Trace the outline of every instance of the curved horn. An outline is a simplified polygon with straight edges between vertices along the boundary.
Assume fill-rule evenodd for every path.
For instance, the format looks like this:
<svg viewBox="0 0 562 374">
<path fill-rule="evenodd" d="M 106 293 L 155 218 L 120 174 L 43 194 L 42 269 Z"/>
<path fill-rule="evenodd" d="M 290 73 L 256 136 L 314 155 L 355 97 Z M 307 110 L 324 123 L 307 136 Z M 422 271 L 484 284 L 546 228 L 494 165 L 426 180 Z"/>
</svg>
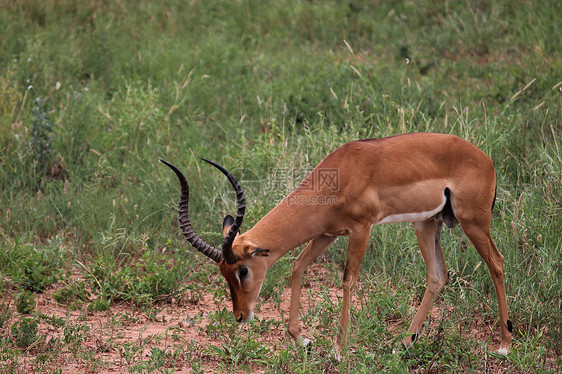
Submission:
<svg viewBox="0 0 562 374">
<path fill-rule="evenodd" d="M 179 221 L 182 232 L 188 242 L 199 251 L 216 262 L 220 262 L 223 258 L 223 254 L 218 250 L 204 241 L 196 234 L 191 225 L 188 215 L 189 187 L 186 179 L 176 166 L 160 158 L 160 161 L 172 169 L 179 179 L 181 187 L 181 192 L 179 204 Z"/>
<path fill-rule="evenodd" d="M 217 168 L 226 176 L 236 192 L 237 200 L 237 211 L 234 223 L 225 237 L 222 246 L 222 252 L 227 263 L 231 264 L 239 260 L 232 250 L 232 244 L 236 235 L 239 230 L 243 220 L 246 206 L 246 199 L 242 187 L 233 175 L 220 165 L 212 161 L 205 159 L 201 159 Z"/>
</svg>

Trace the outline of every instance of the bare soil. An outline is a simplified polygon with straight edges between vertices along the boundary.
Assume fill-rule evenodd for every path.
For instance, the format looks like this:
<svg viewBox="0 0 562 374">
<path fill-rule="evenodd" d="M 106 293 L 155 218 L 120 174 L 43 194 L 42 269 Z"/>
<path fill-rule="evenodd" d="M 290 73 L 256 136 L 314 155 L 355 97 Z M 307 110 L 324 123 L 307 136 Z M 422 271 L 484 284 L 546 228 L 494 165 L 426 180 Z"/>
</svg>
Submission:
<svg viewBox="0 0 562 374">
<path fill-rule="evenodd" d="M 52 316 L 65 320 L 67 325 L 89 325 L 86 339 L 80 343 L 82 351 L 88 352 L 87 357 L 72 351 L 72 342 L 63 345 L 64 352 L 57 352 L 56 357 L 49 365 L 55 365 L 65 373 L 123 373 L 138 360 L 147 361 L 155 348 L 169 352 L 188 347 L 203 364 L 201 368 L 208 372 L 218 372 L 225 365 L 220 357 L 209 352 L 209 347 L 214 346 L 218 347 L 224 343 L 224 337 L 215 337 L 206 330 L 212 322 L 209 317 L 211 312 L 224 309 L 231 310 L 231 300 L 224 300 L 217 305 L 211 294 L 204 294 L 196 303 L 174 302 L 156 308 L 156 313 L 147 314 L 139 309 L 124 303 L 111 306 L 107 312 L 89 312 L 85 309 L 73 311 L 68 310 L 67 306 L 56 303 L 50 295 L 57 289 L 53 288 L 36 296 L 36 310 L 48 316 Z M 278 321 L 270 326 L 267 331 L 256 339 L 276 351 L 290 343 L 290 338 L 286 332 L 286 320 L 289 310 L 290 288 L 286 287 L 281 297 L 281 302 L 278 307 L 271 301 L 262 302 L 257 313 L 260 319 Z M 314 264 L 308 271 L 308 279 L 314 280 L 306 285 L 307 296 L 301 298 L 301 307 L 307 311 L 310 301 L 317 302 L 321 296 L 319 283 L 330 282 L 333 277 L 322 265 Z M 491 336 L 490 352 L 499 347 L 499 329 L 476 316 L 470 330 L 463 333 L 485 343 Z M 24 351 L 17 372 L 28 373 L 41 354 L 49 354 L 49 347 L 44 340 L 42 346 L 33 346 Z M 453 306 L 437 303 L 432 309 L 428 318 L 429 331 L 436 329 L 440 319 L 453 310 Z M 42 321 L 39 326 L 39 334 L 46 337 L 46 341 L 55 338 L 64 339 L 64 329 Z M 180 357 L 166 364 L 177 372 L 191 372 L 191 363 Z M 396 335 L 404 331 L 404 321 L 387 321 L 389 331 Z M 492 359 L 484 371 L 491 372 L 502 372 L 507 370 L 506 366 Z M 337 305 L 342 290 L 331 286 L 328 297 Z M 301 322 L 303 336 L 312 337 L 314 327 L 306 326 Z M 359 293 L 353 292 L 352 304 L 360 308 Z M 15 321 L 15 307 L 11 304 L 12 320 L 4 324 L 4 330 Z M 260 373 L 266 370 L 262 367 L 252 367 L 252 372 Z M 138 349 L 134 355 L 127 355 L 127 350 Z M 359 281 L 357 288 L 363 287 Z M 411 305 L 413 311 L 418 306 Z M 0 331 L 5 336 L 5 331 Z"/>
<path fill-rule="evenodd" d="M 57 353 L 56 365 L 65 373 L 93 372 L 100 373 L 123 373 L 132 362 L 127 362 L 126 345 L 142 346 L 142 352 L 136 352 L 135 357 L 149 358 L 153 349 L 157 348 L 170 352 L 183 345 L 190 344 L 204 364 L 204 371 L 216 371 L 220 369 L 221 358 L 207 353 L 205 348 L 222 345 L 223 341 L 220 337 L 216 338 L 205 331 L 209 324 L 213 323 L 209 318 L 209 313 L 226 308 L 230 312 L 232 305 L 229 298 L 217 304 L 212 294 L 204 294 L 194 303 L 183 301 L 154 307 L 157 312 L 150 315 L 126 303 L 113 304 L 108 311 L 98 312 L 87 311 L 85 307 L 81 310 L 70 311 L 67 306 L 57 303 L 52 297 L 53 292 L 57 290 L 56 286 L 36 295 L 36 310 L 44 315 L 62 319 L 69 325 L 87 324 L 89 328 L 87 336 L 81 347 L 99 360 L 78 359 L 71 351 Z M 281 295 L 281 302 L 278 307 L 271 301 L 261 302 L 257 313 L 260 320 L 273 320 L 281 323 L 272 324 L 267 333 L 255 338 L 271 347 L 283 347 L 290 343 L 290 338 L 286 332 L 286 324 L 280 312 L 287 318 L 289 309 L 290 289 L 288 286 Z M 39 335 L 47 337 L 41 346 L 32 346 L 23 352 L 23 367 L 21 372 L 28 372 L 37 356 L 48 352 L 46 341 L 57 338 L 64 340 L 64 328 L 42 321 L 39 325 Z M 326 269 L 319 265 L 313 265 L 308 271 L 309 275 L 314 281 L 304 286 L 314 298 L 320 299 L 318 283 L 323 280 L 330 281 Z M 180 360 L 172 363 L 174 368 L 179 368 L 176 372 L 191 372 L 191 364 Z M 16 319 L 17 314 L 13 302 L 10 306 L 13 318 L 4 325 L 5 331 Z M 341 291 L 332 287 L 328 295 L 335 304 Z M 301 306 L 306 311 L 311 297 L 302 297 Z M 301 323 L 304 337 L 309 329 Z M 359 304 L 355 293 L 352 299 L 354 305 Z M 252 372 L 260 373 L 265 370 L 257 367 Z M 3 364 L 0 360 L 0 373 Z"/>
</svg>

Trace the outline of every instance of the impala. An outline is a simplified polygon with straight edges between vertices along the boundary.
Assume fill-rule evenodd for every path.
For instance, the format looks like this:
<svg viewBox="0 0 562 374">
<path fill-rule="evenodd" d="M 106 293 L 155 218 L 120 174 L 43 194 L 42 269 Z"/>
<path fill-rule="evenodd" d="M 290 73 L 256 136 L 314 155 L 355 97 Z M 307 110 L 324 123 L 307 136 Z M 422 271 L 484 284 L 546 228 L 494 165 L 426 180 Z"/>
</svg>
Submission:
<svg viewBox="0 0 562 374">
<path fill-rule="evenodd" d="M 507 354 L 510 348 L 512 324 L 508 319 L 503 272 L 504 258 L 495 245 L 490 234 L 491 213 L 496 193 L 496 177 L 492 160 L 483 152 L 467 141 L 452 135 L 424 133 L 413 133 L 384 138 L 354 141 L 343 145 L 324 158 L 296 188 L 247 232 L 239 234 L 246 206 L 243 190 L 232 174 L 216 163 L 206 160 L 226 175 L 236 192 L 238 204 L 236 219 L 228 215 L 223 222 L 224 241 L 220 250 L 204 242 L 193 230 L 188 215 L 189 188 L 186 179 L 174 165 L 161 160 L 175 172 L 181 183 L 181 197 L 179 203 L 179 219 L 181 230 L 189 243 L 217 263 L 230 288 L 234 315 L 238 322 L 245 322 L 251 318 L 267 270 L 279 258 L 304 243 L 308 244 L 296 261 L 291 276 L 291 292 L 288 331 L 293 340 L 307 346 L 311 340 L 301 338 L 299 324 L 300 295 L 304 271 L 338 236 L 349 235 L 349 242 L 343 276 L 343 295 L 339 337 L 336 344 L 341 347 L 345 342 L 349 318 L 351 296 L 367 246 L 371 227 L 383 223 L 412 222 L 427 270 L 428 284 L 422 301 L 403 341 L 407 345 L 415 340 L 430 309 L 449 277 L 440 243 L 440 231 L 444 222 L 450 229 L 459 223 L 488 267 L 496 290 L 501 330 L 500 354 Z"/>
</svg>

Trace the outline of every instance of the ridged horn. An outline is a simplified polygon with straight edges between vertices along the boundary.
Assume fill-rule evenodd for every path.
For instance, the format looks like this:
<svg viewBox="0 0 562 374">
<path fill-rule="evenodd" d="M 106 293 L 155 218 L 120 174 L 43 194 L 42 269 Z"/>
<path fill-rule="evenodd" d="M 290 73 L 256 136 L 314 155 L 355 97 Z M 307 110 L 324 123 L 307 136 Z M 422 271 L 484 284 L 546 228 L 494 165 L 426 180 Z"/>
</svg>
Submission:
<svg viewBox="0 0 562 374">
<path fill-rule="evenodd" d="M 205 159 L 201 159 L 203 160 L 220 170 L 227 178 L 233 187 L 235 191 L 237 199 L 237 211 L 234 223 L 225 237 L 222 246 L 222 252 L 227 263 L 231 264 L 236 262 L 238 259 L 232 250 L 232 244 L 242 224 L 245 212 L 246 204 L 246 199 L 242 187 L 233 175 L 220 165 L 212 161 Z"/>
<path fill-rule="evenodd" d="M 188 216 L 189 187 L 186 179 L 176 166 L 162 159 L 159 160 L 173 170 L 179 179 L 181 187 L 181 192 L 178 211 L 179 213 L 179 224 L 183 234 L 188 242 L 195 248 L 202 253 L 213 260 L 218 263 L 223 259 L 223 253 L 207 243 L 198 236 L 193 229 Z"/>
</svg>

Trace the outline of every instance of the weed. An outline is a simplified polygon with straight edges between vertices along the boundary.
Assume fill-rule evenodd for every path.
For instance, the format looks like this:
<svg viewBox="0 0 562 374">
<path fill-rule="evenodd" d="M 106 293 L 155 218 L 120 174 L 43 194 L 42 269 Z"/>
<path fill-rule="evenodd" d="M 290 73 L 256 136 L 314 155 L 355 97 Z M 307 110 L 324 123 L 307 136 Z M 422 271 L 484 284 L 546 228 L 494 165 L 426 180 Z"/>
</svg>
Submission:
<svg viewBox="0 0 562 374">
<path fill-rule="evenodd" d="M 223 337 L 230 337 L 234 336 L 236 332 L 238 327 L 236 322 L 231 317 L 231 312 L 224 308 L 214 312 L 210 312 L 207 317 L 209 322 L 204 329 L 202 328 L 207 335 L 214 338 Z"/>
<path fill-rule="evenodd" d="M 99 298 L 94 300 L 89 304 L 88 309 L 90 311 L 105 311 L 109 309 L 112 301 L 103 297 L 99 297 Z"/>
<path fill-rule="evenodd" d="M 255 334 L 260 335 L 265 334 L 273 328 L 281 326 L 283 322 L 278 320 L 272 319 L 265 319 L 267 318 L 260 319 L 259 317 L 255 317 L 248 323 L 251 323 L 251 329 Z"/>
<path fill-rule="evenodd" d="M 14 323 L 11 327 L 12 338 L 15 345 L 18 347 L 26 349 L 28 348 L 40 339 L 40 337 L 38 334 L 38 325 L 37 321 L 33 318 L 28 318 L 24 317 L 19 321 Z"/>
<path fill-rule="evenodd" d="M 10 320 L 12 314 L 9 309 L 10 305 L 11 304 L 7 303 L 2 302 L 0 305 L 0 328 L 3 328 L 5 323 Z"/>
<path fill-rule="evenodd" d="M 229 341 L 220 347 L 210 347 L 209 350 L 217 355 L 230 365 L 236 366 L 252 362 L 254 363 L 258 363 L 267 365 L 270 361 L 271 352 L 259 342 L 256 341 L 251 338 L 247 339 L 243 339 L 238 337 L 234 337 Z"/>
<path fill-rule="evenodd" d="M 87 290 L 84 282 L 78 282 L 69 284 L 62 288 L 54 292 L 53 292 L 52 296 L 55 301 L 59 303 L 69 305 L 75 311 L 80 303 L 88 302 L 90 296 Z"/>
<path fill-rule="evenodd" d="M 192 373 L 197 374 L 203 374 L 204 372 L 205 371 L 201 368 L 201 364 L 202 365 L 200 361 L 196 361 L 191 363 L 191 367 Z"/>
<path fill-rule="evenodd" d="M 551 1 L 441 2 L 281 1 L 277 2 L 149 1 L 92 2 L 87 8 L 75 2 L 0 2 L 0 331 L 0 360 L 3 372 L 104 371 L 106 361 L 137 372 L 181 370 L 205 371 L 330 372 L 403 372 L 407 371 L 464 372 L 489 370 L 560 372 L 562 227 L 561 84 L 562 58 L 561 3 Z M 338 239 L 319 259 L 326 272 L 306 275 L 302 318 L 315 349 L 307 353 L 292 343 L 277 351 L 270 345 L 285 344 L 267 333 L 284 325 L 291 268 L 302 247 L 281 258 L 267 273 L 255 313 L 275 307 L 282 320 L 257 319 L 241 329 L 223 304 L 230 303 L 228 290 L 216 266 L 185 245 L 176 221 L 177 186 L 155 160 L 163 156 L 178 164 L 189 180 L 191 222 L 206 241 L 219 246 L 221 218 L 235 211 L 235 199 L 224 177 L 200 164 L 198 157 L 212 158 L 232 170 L 246 190 L 248 207 L 242 232 L 253 226 L 328 153 L 349 140 L 420 131 L 451 133 L 466 138 L 492 157 L 496 168 L 498 191 L 492 222 L 492 235 L 504 258 L 509 313 L 515 327 L 513 350 L 505 360 L 486 351 L 497 345 L 497 335 L 479 343 L 472 330 L 498 330 L 496 298 L 488 270 L 459 228 L 441 234 L 450 281 L 436 302 L 448 318 L 428 321 L 418 343 L 402 354 L 392 356 L 425 290 L 426 270 L 411 225 L 375 226 L 364 258 L 349 331 L 349 348 L 338 363 L 330 358 L 340 310 L 341 271 L 344 267 L 347 239 Z M 216 351 L 198 343 L 186 343 L 183 350 L 160 346 L 162 337 L 99 345 L 101 351 L 84 349 L 83 342 L 97 333 L 82 326 L 100 311 L 106 312 L 111 336 L 125 337 L 122 327 L 142 322 L 162 324 L 161 309 L 172 305 L 190 314 L 176 330 L 175 319 L 166 318 L 172 345 L 190 340 L 197 333 L 227 347 Z M 60 340 L 44 343 L 38 330 L 25 351 L 15 345 L 10 325 L 22 336 L 33 336 L 32 321 L 47 325 Z M 245 334 L 266 335 L 265 351 L 252 356 L 254 345 Z M 63 308 L 69 319 L 45 312 L 43 300 L 36 309 L 32 297 L 49 300 L 49 308 Z M 15 309 L 28 313 L 14 325 Z M 119 347 L 119 358 L 111 358 L 113 347 Z M 209 314 L 199 312 L 210 301 Z M 260 361 L 270 351 L 272 359 Z M 79 313 L 80 323 L 70 322 Z"/>
<path fill-rule="evenodd" d="M 55 315 L 51 315 L 51 316 L 45 314 L 40 311 L 35 311 L 34 315 L 41 320 L 55 327 L 63 327 L 66 325 L 66 321 L 64 318 L 56 317 Z"/>
<path fill-rule="evenodd" d="M 54 247 L 38 248 L 31 246 L 22 246 L 16 241 L 10 249 L 0 252 L 0 267 L 6 275 L 10 276 L 13 282 L 25 289 L 30 291 L 37 292 L 43 291 L 46 287 L 54 283 L 64 276 L 62 263 L 65 258 L 59 248 Z"/>
<path fill-rule="evenodd" d="M 28 146 L 35 170 L 36 174 L 40 176 L 45 176 L 47 172 L 53 165 L 53 146 L 52 148 L 53 136 L 52 138 L 54 123 L 49 118 L 47 113 L 44 108 L 45 101 L 38 97 L 34 101 L 33 116 L 29 141 Z"/>
<path fill-rule="evenodd" d="M 125 343 L 120 347 L 119 352 L 122 360 L 123 359 L 124 359 L 127 365 L 131 365 L 136 356 L 141 352 L 143 348 L 142 345 L 137 345 L 133 342 L 129 342 L 131 343 Z"/>
<path fill-rule="evenodd" d="M 85 342 L 89 335 L 90 327 L 86 324 L 73 324 L 67 323 L 64 327 L 63 331 L 64 335 L 63 338 L 63 342 L 69 346 L 71 351 L 76 352 L 80 351 L 84 342 Z"/>
<path fill-rule="evenodd" d="M 35 297 L 32 292 L 26 291 L 22 291 L 15 295 L 15 302 L 16 308 L 18 313 L 24 314 L 28 314 L 32 313 L 35 309 Z"/>
</svg>

